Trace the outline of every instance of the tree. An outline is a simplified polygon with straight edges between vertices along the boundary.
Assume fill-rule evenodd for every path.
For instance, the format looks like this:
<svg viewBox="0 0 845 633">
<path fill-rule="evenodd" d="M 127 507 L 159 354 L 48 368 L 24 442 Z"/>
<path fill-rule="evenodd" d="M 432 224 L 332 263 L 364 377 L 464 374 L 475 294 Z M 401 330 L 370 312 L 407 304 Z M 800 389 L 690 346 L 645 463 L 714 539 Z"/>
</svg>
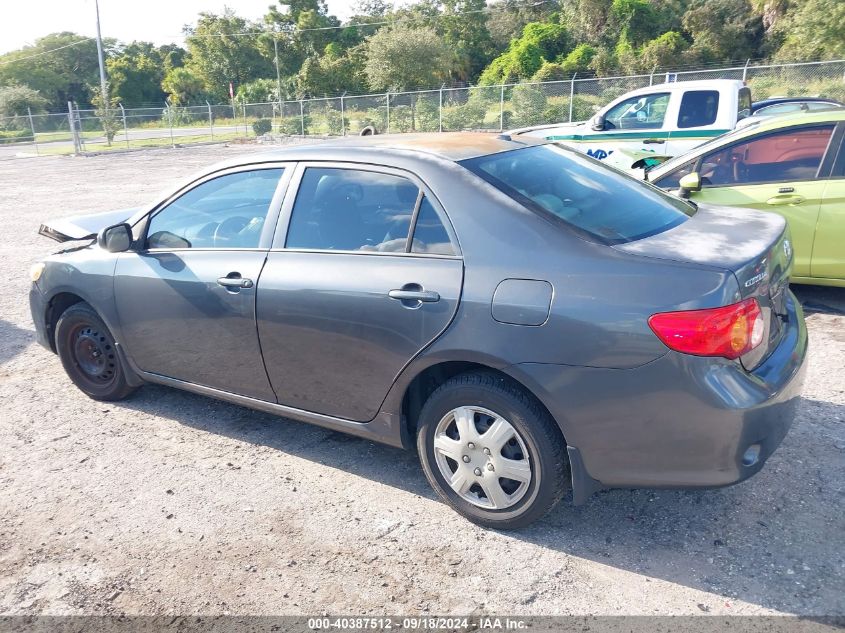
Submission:
<svg viewBox="0 0 845 633">
<path fill-rule="evenodd" d="M 763 28 L 761 15 L 754 13 L 748 0 L 697 0 L 683 15 L 683 29 L 692 36 L 693 44 L 688 53 L 689 61 L 701 63 L 724 62 L 749 59 L 757 56 L 762 42 Z"/>
<path fill-rule="evenodd" d="M 443 11 L 436 25 L 437 30 L 455 53 L 457 64 L 455 75 L 457 79 L 467 80 L 478 75 L 491 59 L 494 46 L 487 25 L 486 0 L 443 0 Z"/>
<path fill-rule="evenodd" d="M 582 43 L 575 47 L 566 57 L 561 60 L 561 66 L 564 73 L 570 77 L 576 73 L 583 73 L 588 72 L 591 68 L 591 63 L 597 54 L 598 50 L 590 44 Z"/>
<path fill-rule="evenodd" d="M 528 23 L 550 21 L 556 7 L 557 2 L 527 3 L 522 0 L 500 0 L 489 5 L 487 27 L 491 37 L 491 42 L 494 50 L 501 52 L 507 48 L 511 40 L 520 36 Z"/>
<path fill-rule="evenodd" d="M 106 137 L 107 145 L 110 147 L 115 136 L 121 127 L 121 123 L 118 119 L 117 113 L 119 107 L 118 98 L 111 96 L 108 101 L 104 100 L 98 86 L 92 86 L 90 89 L 93 95 L 92 102 L 95 108 L 95 115 L 99 120 L 101 126 Z M 106 93 L 110 93 L 108 84 L 106 88 Z"/>
<path fill-rule="evenodd" d="M 254 37 L 245 37 L 234 35 L 252 31 L 261 31 L 262 27 L 236 15 L 228 7 L 221 16 L 211 13 L 201 13 L 196 27 L 186 29 L 186 40 L 190 56 L 186 65 L 191 69 L 192 73 L 203 81 L 205 90 L 219 100 L 228 99 L 229 85 L 230 81 L 237 86 L 260 78 L 273 76 L 274 68 L 270 58 L 263 56 Z"/>
<path fill-rule="evenodd" d="M 365 46 L 358 46 L 341 55 L 329 51 L 330 44 L 325 55 L 319 57 L 313 56 L 306 59 L 296 77 L 297 95 L 326 96 L 340 94 L 344 92 L 355 93 L 365 92 L 368 87 L 367 76 L 364 71 L 366 59 Z"/>
<path fill-rule="evenodd" d="M 340 26 L 340 22 L 334 15 L 329 15 L 325 0 L 278 0 L 278 7 L 272 4 L 264 20 L 273 30 L 284 34 L 288 52 L 292 57 L 295 66 L 291 74 L 295 73 L 307 57 L 322 53 L 328 44 L 336 40 L 339 31 L 327 27 Z"/>
<path fill-rule="evenodd" d="M 785 36 L 783 45 L 777 53 L 777 57 L 784 60 L 813 59 L 835 59 L 845 57 L 845 4 L 839 0 L 803 0 L 796 3 L 786 14 L 777 30 Z"/>
<path fill-rule="evenodd" d="M 170 46 L 157 48 L 150 42 L 135 42 L 118 48 L 113 55 L 106 60 L 106 66 L 112 93 L 123 105 L 161 104 L 166 95 L 161 86 L 166 71 L 175 66 L 181 66 L 186 51 L 178 47 Z"/>
<path fill-rule="evenodd" d="M 208 97 L 203 80 L 186 67 L 177 67 L 168 71 L 162 83 L 163 90 L 167 93 L 170 103 L 176 106 L 184 106 L 193 103 L 201 103 Z"/>
<path fill-rule="evenodd" d="M 99 76 L 96 43 L 72 32 L 60 32 L 37 39 L 35 44 L 0 56 L 0 85 L 25 85 L 37 91 L 48 100 L 49 108 L 66 110 L 68 100 L 73 100 L 84 106 L 90 104 L 89 85 L 99 85 Z M 106 39 L 104 43 L 107 56 L 115 45 L 114 40 Z"/>
<path fill-rule="evenodd" d="M 416 28 L 401 25 L 388 29 L 382 29 L 366 41 L 364 50 L 366 59 L 364 69 L 370 87 L 377 90 L 396 90 L 426 88 L 438 85 L 454 68 L 454 58 L 449 48 L 432 28 Z"/>
<path fill-rule="evenodd" d="M 625 38 L 634 48 L 651 39 L 656 35 L 655 28 L 657 21 L 657 13 L 648 0 L 613 0 L 610 15 L 613 30 Z"/>
<path fill-rule="evenodd" d="M 668 68 L 678 64 L 678 60 L 682 58 L 683 53 L 689 48 L 689 44 L 679 32 L 669 31 L 650 41 L 643 46 L 639 55 L 639 65 L 641 70 L 649 72 L 659 68 Z"/>
<path fill-rule="evenodd" d="M 22 117 L 27 116 L 30 110 L 35 114 L 43 112 L 48 102 L 38 91 L 26 86 L 12 84 L 12 85 L 0 87 L 0 118 Z"/>
<path fill-rule="evenodd" d="M 568 30 L 563 25 L 556 23 L 531 23 L 526 25 L 520 38 L 512 40 L 507 51 L 494 60 L 482 74 L 478 83 L 485 85 L 493 85 L 501 83 L 508 83 L 516 79 L 529 79 L 540 69 L 544 61 L 553 61 L 563 54 L 567 53 L 572 45 Z"/>
</svg>

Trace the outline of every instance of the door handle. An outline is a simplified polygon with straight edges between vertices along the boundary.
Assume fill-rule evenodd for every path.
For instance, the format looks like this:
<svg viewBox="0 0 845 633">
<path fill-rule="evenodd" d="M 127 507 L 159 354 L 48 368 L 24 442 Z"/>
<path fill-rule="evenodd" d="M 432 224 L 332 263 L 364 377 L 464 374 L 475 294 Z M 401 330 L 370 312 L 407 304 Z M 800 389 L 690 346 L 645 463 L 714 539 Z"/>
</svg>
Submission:
<svg viewBox="0 0 845 633">
<path fill-rule="evenodd" d="M 233 289 L 252 288 L 254 284 L 252 279 L 242 278 L 239 273 L 230 273 L 229 275 L 217 279 L 218 284 L 228 289 Z"/>
<path fill-rule="evenodd" d="M 433 302 L 437 302 L 441 299 L 439 293 L 433 291 L 417 290 L 394 289 L 389 291 L 388 296 L 392 299 L 403 301 Z"/>
<path fill-rule="evenodd" d="M 666 142 L 665 139 L 645 139 L 644 141 L 643 139 L 643 144 L 663 144 Z"/>
<path fill-rule="evenodd" d="M 767 204 L 772 206 L 781 205 L 796 205 L 801 203 L 806 199 L 802 196 L 793 194 L 789 194 L 785 195 L 777 195 L 770 198 L 766 201 Z"/>
</svg>

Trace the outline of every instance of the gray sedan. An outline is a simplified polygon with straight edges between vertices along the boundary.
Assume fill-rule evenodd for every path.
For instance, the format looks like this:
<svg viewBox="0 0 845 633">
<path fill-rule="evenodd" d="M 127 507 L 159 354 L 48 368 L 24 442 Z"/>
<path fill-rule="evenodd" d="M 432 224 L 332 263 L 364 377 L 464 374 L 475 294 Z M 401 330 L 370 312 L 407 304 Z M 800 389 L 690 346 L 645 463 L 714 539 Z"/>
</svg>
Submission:
<svg viewBox="0 0 845 633">
<path fill-rule="evenodd" d="M 513 529 L 540 518 L 569 491 L 577 505 L 598 489 L 612 487 L 706 487 L 732 484 L 757 473 L 788 431 L 804 375 L 807 334 L 800 307 L 787 286 L 793 252 L 783 218 L 770 214 L 692 205 L 554 144 L 490 135 L 446 134 L 335 141 L 237 158 L 197 175 L 146 207 L 61 220 L 41 226 L 42 235 L 78 243 L 33 266 L 30 302 L 39 342 L 58 354 L 71 380 L 94 400 L 121 400 L 146 382 L 163 384 L 397 446 L 417 449 L 428 481 L 446 502 L 473 522 Z"/>
</svg>

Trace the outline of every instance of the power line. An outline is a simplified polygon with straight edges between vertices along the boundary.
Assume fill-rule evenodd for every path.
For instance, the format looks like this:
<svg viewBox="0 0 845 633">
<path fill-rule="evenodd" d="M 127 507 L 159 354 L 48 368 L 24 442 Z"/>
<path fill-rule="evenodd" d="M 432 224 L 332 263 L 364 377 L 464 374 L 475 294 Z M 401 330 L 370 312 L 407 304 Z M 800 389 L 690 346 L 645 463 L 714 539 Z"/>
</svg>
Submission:
<svg viewBox="0 0 845 633">
<path fill-rule="evenodd" d="M 275 31 L 267 29 L 256 31 L 248 31 L 233 33 L 218 33 L 200 34 L 192 33 L 186 37 L 235 37 L 261 35 L 277 35 L 281 34 L 292 35 L 299 33 L 320 31 L 339 30 L 351 28 L 364 28 L 376 26 L 394 25 L 405 22 L 416 21 L 420 19 L 412 16 L 408 16 L 399 19 L 374 22 L 359 23 L 331 26 L 307 28 L 297 28 L 281 31 Z M 430 19 L 434 20 L 495 11 L 497 6 L 493 5 L 481 9 L 452 13 L 435 15 L 425 19 Z M 558 0 L 539 0 L 534 2 L 508 7 L 517 9 L 530 8 L 547 4 L 557 4 Z M 181 37 L 172 34 L 168 37 Z"/>
<path fill-rule="evenodd" d="M 393 25 L 419 19 L 409 16 L 401 19 L 375 22 L 361 23 L 332 26 L 307 28 L 296 28 L 279 32 L 270 30 L 248 31 L 236 33 L 190 34 L 189 37 L 233 37 L 282 34 L 293 35 L 298 33 L 356 28 L 364 28 L 378 26 Z M 95 37 L 88 37 L 66 45 L 35 54 L 0 62 L 0 67 L 21 61 L 40 57 L 87 42 L 95 40 Z M 495 5 L 475 10 L 432 16 L 428 19 L 440 19 L 495 11 Z M 552 3 L 556 4 L 558 0 L 538 0 L 538 1 L 521 5 L 512 5 L 512 8 L 530 8 Z M 168 37 L 182 37 L 186 34 L 172 35 Z"/>
<path fill-rule="evenodd" d="M 84 43 L 97 39 L 93 37 L 89 37 L 63 46 L 39 53 L 13 59 L 8 61 L 0 62 L 0 66 L 4 66 L 13 63 L 39 57 Z"/>
</svg>

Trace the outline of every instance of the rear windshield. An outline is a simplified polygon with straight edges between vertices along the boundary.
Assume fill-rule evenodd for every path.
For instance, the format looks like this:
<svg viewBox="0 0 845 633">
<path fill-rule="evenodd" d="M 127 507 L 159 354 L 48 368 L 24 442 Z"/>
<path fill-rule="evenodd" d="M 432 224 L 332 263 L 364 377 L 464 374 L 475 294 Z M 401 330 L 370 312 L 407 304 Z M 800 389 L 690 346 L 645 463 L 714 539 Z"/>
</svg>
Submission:
<svg viewBox="0 0 845 633">
<path fill-rule="evenodd" d="M 465 160 L 462 165 L 523 205 L 558 218 L 585 235 L 606 244 L 620 244 L 644 238 L 665 231 L 682 223 L 695 212 L 693 206 L 586 156 L 555 145 L 541 145 Z"/>
</svg>

